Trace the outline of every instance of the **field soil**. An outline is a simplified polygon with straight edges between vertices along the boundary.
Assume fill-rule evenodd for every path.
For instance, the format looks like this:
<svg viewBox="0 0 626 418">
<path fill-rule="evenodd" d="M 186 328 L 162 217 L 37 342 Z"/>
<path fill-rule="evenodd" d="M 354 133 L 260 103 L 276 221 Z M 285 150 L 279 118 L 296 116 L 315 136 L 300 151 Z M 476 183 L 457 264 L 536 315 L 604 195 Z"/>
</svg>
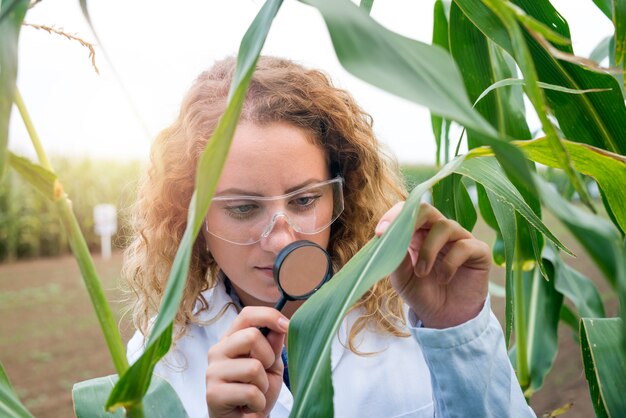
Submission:
<svg viewBox="0 0 626 418">
<path fill-rule="evenodd" d="M 21 400 L 35 417 L 52 418 L 74 416 L 70 391 L 74 383 L 96 377 L 113 374 L 114 370 L 94 313 L 75 261 L 70 255 L 57 258 L 0 264 L 0 359 Z M 582 366 L 579 348 L 570 329 L 563 326 L 559 332 L 560 349 L 554 367 L 541 390 L 533 396 L 531 405 L 539 417 L 571 402 L 572 406 L 563 416 L 569 418 L 593 418 L 594 413 Z M 123 295 L 119 288 L 119 274 L 122 261 L 120 253 L 114 253 L 111 259 L 105 261 L 95 254 L 95 263 L 118 323 L 125 343 L 133 333 L 128 315 L 124 316 Z M 597 282 L 607 304 L 607 315 L 616 316 L 616 302 L 598 272 L 585 258 L 577 245 L 570 240 L 574 252 L 582 255 L 570 263 Z M 504 303 L 502 298 L 492 297 L 492 306 L 503 324 Z M 502 283 L 503 270 L 495 267 L 492 273 L 494 282 Z M 492 238 L 484 231 L 482 238 L 489 242 Z M 560 231 L 554 230 L 558 237 Z"/>
</svg>

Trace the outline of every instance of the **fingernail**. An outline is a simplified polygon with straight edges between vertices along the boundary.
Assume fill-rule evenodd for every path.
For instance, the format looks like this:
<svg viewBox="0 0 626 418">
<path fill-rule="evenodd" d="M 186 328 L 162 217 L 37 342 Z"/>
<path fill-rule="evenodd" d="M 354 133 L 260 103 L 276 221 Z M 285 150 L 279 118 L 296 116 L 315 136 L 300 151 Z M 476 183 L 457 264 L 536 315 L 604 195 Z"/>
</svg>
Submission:
<svg viewBox="0 0 626 418">
<path fill-rule="evenodd" d="M 377 226 L 375 230 L 376 235 L 380 236 L 383 232 L 384 233 L 388 226 L 390 222 L 388 221 L 381 221 Z"/>
<path fill-rule="evenodd" d="M 289 331 L 288 330 L 289 324 L 289 320 L 284 317 L 279 317 L 278 322 L 279 327 L 285 332 Z"/>
</svg>

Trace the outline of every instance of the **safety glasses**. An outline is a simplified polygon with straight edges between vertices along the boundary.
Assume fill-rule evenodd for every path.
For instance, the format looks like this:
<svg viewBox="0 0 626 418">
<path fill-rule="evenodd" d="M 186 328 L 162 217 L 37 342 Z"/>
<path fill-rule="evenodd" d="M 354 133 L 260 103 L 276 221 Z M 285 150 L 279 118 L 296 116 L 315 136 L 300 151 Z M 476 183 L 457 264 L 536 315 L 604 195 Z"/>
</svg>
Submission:
<svg viewBox="0 0 626 418">
<path fill-rule="evenodd" d="M 243 245 L 248 245 L 256 243 L 269 235 L 277 223 L 282 219 L 297 233 L 309 235 L 317 234 L 331 225 L 340 215 L 344 209 L 343 192 L 343 180 L 340 176 L 327 181 L 311 184 L 297 190 L 284 195 L 268 197 L 250 196 L 219 196 L 212 199 L 205 221 L 207 232 L 216 237 L 234 244 Z"/>
</svg>

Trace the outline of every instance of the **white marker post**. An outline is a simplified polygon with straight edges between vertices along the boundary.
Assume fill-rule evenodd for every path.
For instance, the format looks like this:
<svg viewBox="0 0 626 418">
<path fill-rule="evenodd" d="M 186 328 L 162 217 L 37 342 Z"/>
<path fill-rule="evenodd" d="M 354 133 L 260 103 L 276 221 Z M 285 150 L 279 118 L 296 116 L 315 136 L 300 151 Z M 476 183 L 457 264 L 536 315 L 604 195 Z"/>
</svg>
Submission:
<svg viewBox="0 0 626 418">
<path fill-rule="evenodd" d="M 95 233 L 101 237 L 101 251 L 103 259 L 109 259 L 111 256 L 111 236 L 116 233 L 117 227 L 117 210 L 115 206 L 111 204 L 100 204 L 95 206 L 93 211 L 95 228 Z"/>
</svg>

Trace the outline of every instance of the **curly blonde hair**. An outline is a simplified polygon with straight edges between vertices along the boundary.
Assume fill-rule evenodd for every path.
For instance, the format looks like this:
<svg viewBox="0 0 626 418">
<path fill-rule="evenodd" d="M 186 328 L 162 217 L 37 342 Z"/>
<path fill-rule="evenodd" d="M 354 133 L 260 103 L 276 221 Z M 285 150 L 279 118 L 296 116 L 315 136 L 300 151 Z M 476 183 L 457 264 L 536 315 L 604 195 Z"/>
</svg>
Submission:
<svg viewBox="0 0 626 418">
<path fill-rule="evenodd" d="M 349 93 L 333 86 L 328 76 L 319 71 L 308 69 L 289 60 L 271 57 L 260 57 L 249 88 L 240 119 L 262 125 L 280 121 L 305 129 L 326 152 L 331 174 L 345 178 L 345 208 L 339 219 L 332 225 L 328 249 L 336 272 L 373 236 L 377 221 L 393 204 L 406 196 L 396 163 L 387 157 L 374 135 L 371 116 L 364 112 Z M 123 275 L 134 300 L 132 309 L 135 326 L 147 336 L 150 319 L 157 311 L 165 290 L 167 278 L 186 226 L 188 207 L 194 188 L 196 164 L 227 104 L 227 97 L 236 64 L 233 57 L 215 63 L 213 67 L 199 76 L 185 98 L 176 121 L 158 135 L 152 147 L 150 167 L 140 184 L 134 211 L 134 238 L 125 252 Z M 405 336 L 401 328 L 405 321 L 400 298 L 392 288 L 388 279 L 383 279 L 367 292 L 353 308 L 362 307 L 364 312 L 351 328 L 348 345 L 355 353 L 354 338 L 368 323 L 394 335 Z M 195 303 L 200 302 L 200 312 L 209 306 L 200 293 L 217 285 L 219 269 L 206 250 L 205 238 L 200 233 L 193 247 L 190 269 L 180 307 L 175 320 L 176 329 L 184 331 L 184 324 L 196 322 L 197 308 Z"/>
</svg>

